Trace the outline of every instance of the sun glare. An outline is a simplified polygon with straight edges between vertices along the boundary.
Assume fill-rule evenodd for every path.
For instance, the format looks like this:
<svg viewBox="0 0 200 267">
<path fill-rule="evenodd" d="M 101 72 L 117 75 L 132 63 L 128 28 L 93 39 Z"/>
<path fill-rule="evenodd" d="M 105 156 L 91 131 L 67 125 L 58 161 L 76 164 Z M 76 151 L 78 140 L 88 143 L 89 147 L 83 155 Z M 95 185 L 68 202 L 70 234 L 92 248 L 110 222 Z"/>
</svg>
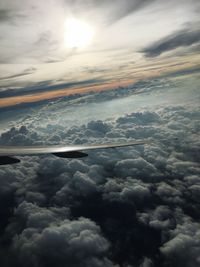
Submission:
<svg viewBox="0 0 200 267">
<path fill-rule="evenodd" d="M 93 28 L 87 23 L 83 21 L 77 19 L 71 18 L 66 21 L 66 30 L 65 41 L 67 46 L 71 48 L 82 48 L 87 46 L 91 43 L 94 33 Z"/>
</svg>

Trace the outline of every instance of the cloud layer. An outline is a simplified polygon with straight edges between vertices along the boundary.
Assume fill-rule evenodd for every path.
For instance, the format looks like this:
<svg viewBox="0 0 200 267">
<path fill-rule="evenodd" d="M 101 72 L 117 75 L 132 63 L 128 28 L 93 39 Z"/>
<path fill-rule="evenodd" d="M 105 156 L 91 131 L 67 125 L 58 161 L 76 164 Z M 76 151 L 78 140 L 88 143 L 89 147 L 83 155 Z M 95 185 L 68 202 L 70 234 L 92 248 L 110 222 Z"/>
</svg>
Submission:
<svg viewBox="0 0 200 267">
<path fill-rule="evenodd" d="M 168 105 L 162 106 L 158 104 L 154 110 L 149 110 L 144 108 L 140 111 L 118 116 L 111 120 L 92 120 L 84 124 L 70 127 L 60 124 L 56 125 L 49 122 L 47 127 L 42 125 L 34 129 L 31 125 L 27 126 L 14 127 L 1 134 L 0 144 L 20 145 L 39 144 L 48 136 L 47 143 L 52 144 L 61 142 L 72 143 L 107 142 L 111 140 L 148 139 L 152 141 L 150 145 L 92 152 L 84 160 L 75 159 L 70 160 L 57 158 L 52 155 L 46 155 L 39 157 L 21 157 L 21 163 L 16 165 L 0 167 L 0 212 L 2 218 L 0 228 L 1 241 L 0 246 L 0 258 L 2 267 L 27 266 L 33 267 L 40 266 L 99 266 L 114 267 L 147 266 L 180 266 L 190 267 L 199 265 L 200 240 L 199 223 L 200 194 L 199 163 L 199 108 L 194 105 Z"/>
</svg>

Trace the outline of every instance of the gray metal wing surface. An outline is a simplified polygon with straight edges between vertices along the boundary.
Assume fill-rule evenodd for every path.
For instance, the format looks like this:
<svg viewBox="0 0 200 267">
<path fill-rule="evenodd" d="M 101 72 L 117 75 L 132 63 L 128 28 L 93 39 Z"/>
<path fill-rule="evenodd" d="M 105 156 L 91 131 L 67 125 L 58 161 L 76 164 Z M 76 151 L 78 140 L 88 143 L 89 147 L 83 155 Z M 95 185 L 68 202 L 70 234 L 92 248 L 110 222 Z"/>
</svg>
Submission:
<svg viewBox="0 0 200 267">
<path fill-rule="evenodd" d="M 95 144 L 91 144 L 71 145 L 62 145 L 56 146 L 52 145 L 40 146 L 0 146 L 0 156 L 14 156 L 27 155 L 48 154 L 64 153 L 71 152 L 93 150 L 98 149 L 102 149 L 113 148 L 131 146 L 147 144 L 149 142 L 146 140 L 139 140 L 135 141 L 136 140 L 132 141 L 115 143 Z"/>
</svg>

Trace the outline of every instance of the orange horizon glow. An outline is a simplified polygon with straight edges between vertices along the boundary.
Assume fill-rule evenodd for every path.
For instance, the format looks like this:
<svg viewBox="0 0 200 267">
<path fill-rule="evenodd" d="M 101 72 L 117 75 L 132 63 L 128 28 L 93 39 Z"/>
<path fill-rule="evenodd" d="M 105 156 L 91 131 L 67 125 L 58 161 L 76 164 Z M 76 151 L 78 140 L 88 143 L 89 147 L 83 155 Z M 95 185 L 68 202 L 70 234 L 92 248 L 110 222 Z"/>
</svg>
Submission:
<svg viewBox="0 0 200 267">
<path fill-rule="evenodd" d="M 109 82 L 102 84 L 95 84 L 82 87 L 74 87 L 70 89 L 68 88 L 51 91 L 48 91 L 37 93 L 18 96 L 5 97 L 0 99 L 0 108 L 8 107 L 26 103 L 32 103 L 39 102 L 45 100 L 49 100 L 67 96 L 79 94 L 92 93 L 104 91 L 109 90 L 117 90 L 121 86 L 128 86 L 146 78 L 151 78 L 160 77 L 163 75 L 172 73 L 178 71 L 183 71 L 192 68 L 199 67 L 199 64 L 194 64 L 190 62 L 180 67 L 174 66 L 173 67 L 169 66 L 162 66 L 157 69 L 149 71 L 148 69 L 138 70 L 139 75 L 136 75 L 131 79 L 126 80 Z"/>
<path fill-rule="evenodd" d="M 132 81 L 134 80 L 127 80 L 129 81 L 119 82 L 115 82 L 108 84 L 96 85 L 84 87 L 76 88 L 68 89 L 70 88 L 64 89 L 63 89 L 47 92 L 38 93 L 19 96 L 9 97 L 4 98 L 0 99 L 0 108 L 6 107 L 13 106 L 26 103 L 33 103 L 45 100 L 49 100 L 71 95 L 82 94 L 92 92 L 99 92 L 114 89 L 118 89 L 119 86 L 127 86 L 134 82 Z"/>
</svg>

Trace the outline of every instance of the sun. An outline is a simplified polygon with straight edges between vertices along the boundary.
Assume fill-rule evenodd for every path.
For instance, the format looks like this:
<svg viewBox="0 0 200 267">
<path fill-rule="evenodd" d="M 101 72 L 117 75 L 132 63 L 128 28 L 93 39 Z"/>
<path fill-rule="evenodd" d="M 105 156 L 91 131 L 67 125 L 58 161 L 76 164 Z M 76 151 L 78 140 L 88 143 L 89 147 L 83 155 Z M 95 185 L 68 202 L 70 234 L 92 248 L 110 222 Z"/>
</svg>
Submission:
<svg viewBox="0 0 200 267">
<path fill-rule="evenodd" d="M 65 42 L 68 47 L 73 48 L 82 48 L 86 47 L 91 43 L 94 33 L 93 27 L 92 27 L 87 23 L 84 21 L 73 18 L 71 18 L 66 21 L 66 23 Z"/>
</svg>

